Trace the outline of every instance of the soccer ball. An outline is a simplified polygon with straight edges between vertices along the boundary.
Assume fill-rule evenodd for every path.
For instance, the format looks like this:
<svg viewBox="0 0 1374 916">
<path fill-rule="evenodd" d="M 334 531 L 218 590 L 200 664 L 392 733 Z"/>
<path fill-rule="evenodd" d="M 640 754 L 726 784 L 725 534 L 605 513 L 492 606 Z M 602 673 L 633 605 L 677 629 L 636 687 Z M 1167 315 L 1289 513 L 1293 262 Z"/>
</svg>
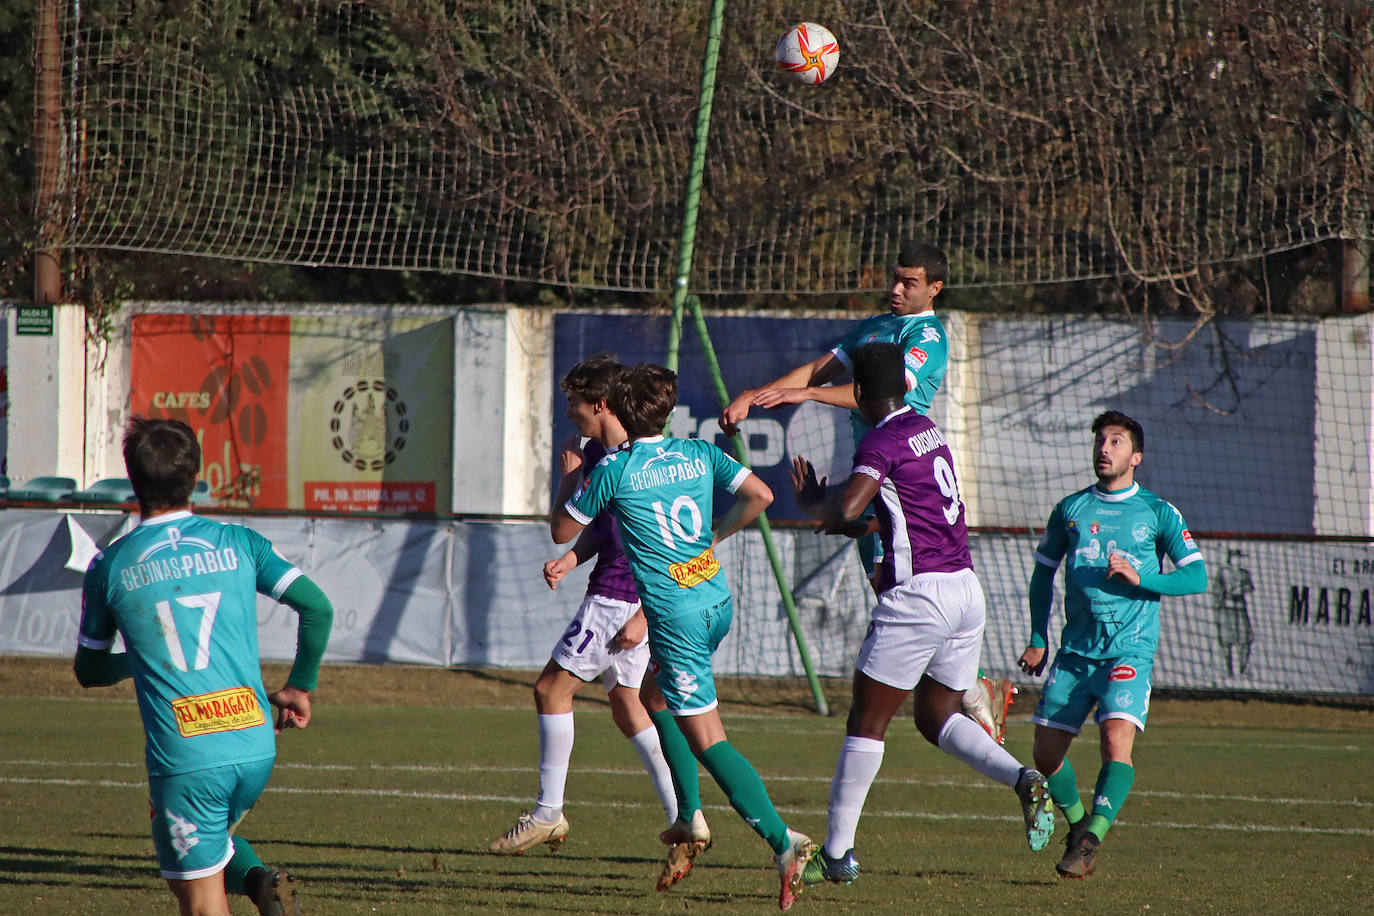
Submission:
<svg viewBox="0 0 1374 916">
<path fill-rule="evenodd" d="M 778 41 L 775 51 L 775 60 L 780 70 L 789 73 L 802 82 L 813 85 L 825 82 L 833 73 L 839 60 L 839 47 L 835 36 L 826 28 L 814 22 L 804 21 L 789 28 Z"/>
</svg>

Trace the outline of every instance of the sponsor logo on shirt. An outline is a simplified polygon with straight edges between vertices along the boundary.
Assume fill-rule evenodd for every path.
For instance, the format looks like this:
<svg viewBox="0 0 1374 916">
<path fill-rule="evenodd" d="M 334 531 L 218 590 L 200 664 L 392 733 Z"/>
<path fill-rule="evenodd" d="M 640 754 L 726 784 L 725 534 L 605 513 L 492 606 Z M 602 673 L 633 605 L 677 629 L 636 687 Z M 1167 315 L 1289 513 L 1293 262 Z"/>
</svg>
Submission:
<svg viewBox="0 0 1374 916">
<path fill-rule="evenodd" d="M 670 485 L 708 475 L 709 467 L 703 459 L 693 459 L 679 453 L 658 447 L 657 454 L 645 461 L 640 471 L 628 474 L 628 482 L 631 489 L 637 491 L 664 485 Z"/>
<path fill-rule="evenodd" d="M 1196 549 L 1196 545 L 1190 531 L 1185 528 L 1182 533 L 1182 537 L 1186 545 L 1191 549 Z"/>
<path fill-rule="evenodd" d="M 1114 682 L 1131 680 L 1135 678 L 1137 674 L 1136 669 L 1128 665 L 1118 665 L 1112 669 L 1109 675 L 1109 680 Z"/>
<path fill-rule="evenodd" d="M 680 588 L 691 588 L 713 578 L 720 570 L 720 566 L 714 556 L 713 549 L 708 547 L 704 552 L 684 562 L 670 564 L 668 570 L 670 575 Z"/>
<path fill-rule="evenodd" d="M 184 737 L 250 728 L 264 724 L 266 719 L 262 709 L 258 703 L 255 690 L 250 687 L 239 687 L 212 693 L 172 700 L 172 706 L 179 732 Z"/>
<path fill-rule="evenodd" d="M 922 329 L 922 335 L 920 343 L 926 343 L 937 342 L 941 339 L 938 329 L 932 326 L 927 326 Z"/>
<path fill-rule="evenodd" d="M 1132 527 L 1132 537 L 1139 543 L 1145 543 L 1149 541 L 1152 533 L 1150 526 L 1146 523 L 1139 523 Z"/>
<path fill-rule="evenodd" d="M 200 539 L 187 538 L 183 540 L 207 545 L 210 549 L 194 552 L 178 550 L 175 546 L 176 556 L 146 559 L 149 553 L 144 554 L 145 560 L 119 570 L 121 581 L 127 591 L 171 579 L 179 579 L 235 570 L 239 568 L 240 562 L 233 547 L 217 549 Z"/>
<path fill-rule="evenodd" d="M 913 346 L 908 352 L 905 361 L 910 365 L 919 369 L 928 360 L 928 354 L 922 349 Z"/>
</svg>

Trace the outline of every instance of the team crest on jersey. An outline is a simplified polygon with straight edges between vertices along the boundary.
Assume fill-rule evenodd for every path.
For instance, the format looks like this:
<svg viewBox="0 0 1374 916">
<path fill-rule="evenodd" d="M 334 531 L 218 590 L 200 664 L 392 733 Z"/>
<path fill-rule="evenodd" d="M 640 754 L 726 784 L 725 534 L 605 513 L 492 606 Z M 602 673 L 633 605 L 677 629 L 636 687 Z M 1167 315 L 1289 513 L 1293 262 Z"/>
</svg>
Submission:
<svg viewBox="0 0 1374 916">
<path fill-rule="evenodd" d="M 1109 681 L 1115 682 L 1133 680 L 1137 674 L 1136 669 L 1128 665 L 1118 665 L 1111 670 L 1108 677 Z"/>
<path fill-rule="evenodd" d="M 346 387 L 334 403 L 329 421 L 331 444 L 344 462 L 359 470 L 380 470 L 394 461 L 406 444 L 410 423 L 407 406 L 394 388 L 388 386 L 384 380 L 360 378 L 352 385 Z"/>
<path fill-rule="evenodd" d="M 1089 531 L 1090 535 L 1095 535 L 1099 533 L 1100 529 L 1100 525 L 1097 521 L 1093 521 L 1090 525 Z"/>
</svg>

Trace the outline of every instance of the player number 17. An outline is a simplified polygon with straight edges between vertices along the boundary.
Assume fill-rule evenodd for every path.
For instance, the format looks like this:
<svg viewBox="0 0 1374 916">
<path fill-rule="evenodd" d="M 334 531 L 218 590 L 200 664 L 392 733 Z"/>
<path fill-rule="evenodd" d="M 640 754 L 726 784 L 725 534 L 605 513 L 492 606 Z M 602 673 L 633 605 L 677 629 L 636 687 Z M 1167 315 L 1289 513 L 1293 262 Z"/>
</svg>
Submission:
<svg viewBox="0 0 1374 916">
<path fill-rule="evenodd" d="M 180 596 L 175 599 L 176 603 L 188 609 L 200 609 L 202 613 L 200 619 L 194 670 L 202 670 L 208 667 L 211 634 L 221 597 L 221 592 Z M 173 665 L 180 671 L 189 671 L 188 665 L 170 601 L 158 601 L 155 606 Z"/>
</svg>

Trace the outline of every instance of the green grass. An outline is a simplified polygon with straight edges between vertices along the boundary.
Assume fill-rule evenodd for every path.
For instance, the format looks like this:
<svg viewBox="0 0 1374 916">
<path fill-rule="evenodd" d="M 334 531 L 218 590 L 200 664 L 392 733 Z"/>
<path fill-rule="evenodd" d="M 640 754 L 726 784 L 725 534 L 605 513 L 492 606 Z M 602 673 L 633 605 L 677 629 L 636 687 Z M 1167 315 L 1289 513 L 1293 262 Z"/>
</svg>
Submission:
<svg viewBox="0 0 1374 916">
<path fill-rule="evenodd" d="M 1060 882 L 1053 872 L 1060 836 L 1039 855 L 1026 849 L 1015 796 L 921 741 L 908 721 L 893 722 L 882 770 L 859 828 L 860 881 L 849 887 L 813 887 L 794 907 L 796 913 L 1333 913 L 1374 911 L 1374 714 L 1256 704 L 1158 704 L 1137 749 L 1135 790 L 1103 848 L 1096 877 L 1086 882 Z M 652 889 L 661 861 L 662 812 L 635 754 L 613 726 L 597 688 L 584 689 L 568 791 L 572 835 L 556 855 L 542 847 L 516 859 L 489 855 L 485 845 L 531 803 L 536 790 L 537 739 L 525 678 L 499 675 L 474 706 L 448 694 L 449 705 L 375 704 L 379 694 L 330 698 L 324 689 L 310 730 L 283 735 L 272 785 L 240 829 L 268 863 L 298 875 L 307 914 L 526 913 L 767 913 L 776 907 L 776 878 L 766 845 L 741 822 L 703 772 L 703 794 L 717 841 L 688 880 L 665 894 Z M 176 912 L 151 856 L 138 710 L 125 693 L 93 691 L 78 698 L 35 687 L 36 696 L 0 696 L 0 913 L 135 914 Z M 784 818 L 794 827 L 823 838 L 828 785 L 843 730 L 842 720 L 735 706 L 723 714 L 733 742 L 756 764 Z M 446 702 L 428 687 L 453 673 L 387 671 L 395 692 L 423 703 Z M 1076 742 L 1071 756 L 1085 790 L 1097 771 L 1097 746 L 1090 733 Z M 1028 758 L 1031 727 L 1018 703 L 1007 746 Z M 367 669 L 329 669 L 326 682 L 368 677 Z M 255 912 L 239 899 L 234 914 Z"/>
</svg>

